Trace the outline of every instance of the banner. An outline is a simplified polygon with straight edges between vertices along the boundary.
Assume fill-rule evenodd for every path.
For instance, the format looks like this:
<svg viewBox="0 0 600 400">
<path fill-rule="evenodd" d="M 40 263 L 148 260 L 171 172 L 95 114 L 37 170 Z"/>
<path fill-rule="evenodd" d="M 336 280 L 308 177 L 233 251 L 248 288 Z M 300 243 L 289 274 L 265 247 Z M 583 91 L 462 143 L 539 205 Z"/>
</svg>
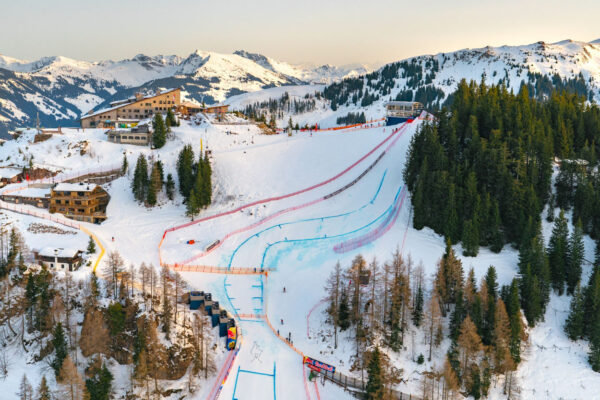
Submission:
<svg viewBox="0 0 600 400">
<path fill-rule="evenodd" d="M 229 327 L 227 333 L 226 347 L 228 350 L 232 350 L 235 348 L 236 344 L 237 336 L 237 332 L 236 327 Z"/>
<path fill-rule="evenodd" d="M 312 358 L 307 356 L 304 356 L 303 363 L 308 365 L 310 366 L 308 367 L 313 366 L 320 369 L 325 370 L 331 373 L 335 372 L 335 367 Z"/>
</svg>

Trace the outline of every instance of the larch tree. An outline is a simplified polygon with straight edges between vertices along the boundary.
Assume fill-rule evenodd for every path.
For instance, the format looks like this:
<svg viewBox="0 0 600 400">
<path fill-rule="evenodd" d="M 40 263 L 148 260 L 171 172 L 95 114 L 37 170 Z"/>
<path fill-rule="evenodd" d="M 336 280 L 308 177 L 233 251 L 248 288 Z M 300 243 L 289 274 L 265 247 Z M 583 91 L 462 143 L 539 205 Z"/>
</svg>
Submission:
<svg viewBox="0 0 600 400">
<path fill-rule="evenodd" d="M 37 394 L 35 400 L 50 400 L 52 399 L 52 395 L 46 379 L 45 375 L 43 375 L 37 390 Z"/>
<path fill-rule="evenodd" d="M 329 304 L 327 310 L 328 315 L 331 319 L 332 324 L 334 328 L 334 348 L 337 348 L 338 344 L 337 335 L 337 331 L 340 324 L 339 321 L 339 316 L 340 302 L 342 279 L 342 271 L 340 263 L 337 262 L 327 281 L 326 286 L 327 300 Z"/>
<path fill-rule="evenodd" d="M 19 385 L 19 391 L 16 393 L 20 400 L 33 400 L 33 388 L 28 379 L 26 375 L 27 374 L 23 374 L 21 381 Z"/>
<path fill-rule="evenodd" d="M 124 261 L 120 255 L 117 251 L 111 251 L 108 256 L 104 270 L 107 282 L 107 290 L 109 291 L 109 295 L 112 295 L 114 299 L 118 299 L 118 293 L 119 277 L 123 270 L 124 265 Z"/>
<path fill-rule="evenodd" d="M 466 373 L 467 369 L 472 363 L 476 363 L 480 352 L 483 348 L 483 345 L 477 331 L 476 327 L 468 314 L 461 326 L 458 342 L 461 364 L 461 369 L 464 375 Z"/>
<path fill-rule="evenodd" d="M 435 335 L 441 324 L 440 300 L 435 292 L 428 303 L 428 306 L 425 315 L 425 320 L 426 338 L 428 345 L 429 352 L 428 359 L 430 362 L 432 358 L 432 353 L 435 340 Z"/>
</svg>

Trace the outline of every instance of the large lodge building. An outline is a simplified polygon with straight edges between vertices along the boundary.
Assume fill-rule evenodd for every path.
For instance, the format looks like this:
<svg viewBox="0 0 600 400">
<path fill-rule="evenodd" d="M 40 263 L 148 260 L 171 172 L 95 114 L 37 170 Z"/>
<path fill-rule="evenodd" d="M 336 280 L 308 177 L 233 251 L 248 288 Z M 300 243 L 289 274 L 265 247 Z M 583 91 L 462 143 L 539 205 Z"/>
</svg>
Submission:
<svg viewBox="0 0 600 400">
<path fill-rule="evenodd" d="M 141 93 L 138 93 L 133 97 L 123 100 L 112 102 L 108 108 L 89 113 L 81 117 L 81 128 L 116 128 L 120 124 L 129 124 L 137 122 L 143 119 L 150 118 L 157 113 L 165 114 L 169 109 L 178 109 L 181 103 L 180 88 L 163 91 L 157 91 L 154 95 L 145 96 Z"/>
</svg>

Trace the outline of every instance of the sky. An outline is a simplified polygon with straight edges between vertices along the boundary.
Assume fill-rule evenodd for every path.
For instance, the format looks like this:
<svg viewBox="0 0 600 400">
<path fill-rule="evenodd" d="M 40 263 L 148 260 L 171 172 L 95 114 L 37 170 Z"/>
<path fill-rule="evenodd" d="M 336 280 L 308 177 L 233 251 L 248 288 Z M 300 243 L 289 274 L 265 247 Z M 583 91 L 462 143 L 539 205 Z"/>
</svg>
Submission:
<svg viewBox="0 0 600 400">
<path fill-rule="evenodd" d="M 0 54 L 30 61 L 45 56 L 58 55 L 89 61 L 130 58 L 140 53 L 149 55 L 170 54 L 186 56 L 197 49 L 227 53 L 240 49 L 260 53 L 279 60 L 295 63 L 307 62 L 339 65 L 353 63 L 381 64 L 414 56 L 476 47 L 527 44 L 542 40 L 550 43 L 566 39 L 590 41 L 600 38 L 598 19 L 600 12 L 600 0 L 506 0 L 500 1 L 478 0 L 294 0 L 178 0 L 174 1 L 138 0 L 5 0 L 0 7 Z"/>
</svg>

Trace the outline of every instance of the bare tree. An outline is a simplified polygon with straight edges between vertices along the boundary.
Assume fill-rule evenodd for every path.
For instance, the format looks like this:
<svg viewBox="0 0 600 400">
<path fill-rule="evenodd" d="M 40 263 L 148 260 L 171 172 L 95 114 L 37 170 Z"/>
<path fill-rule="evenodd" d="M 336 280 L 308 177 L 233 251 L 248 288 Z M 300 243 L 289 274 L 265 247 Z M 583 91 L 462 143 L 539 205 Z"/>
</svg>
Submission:
<svg viewBox="0 0 600 400">
<path fill-rule="evenodd" d="M 60 372 L 58 381 L 60 382 L 64 389 L 64 393 L 62 398 L 67 398 L 71 400 L 83 400 L 84 396 L 84 382 L 70 356 L 67 356 L 64 361 Z"/>
<path fill-rule="evenodd" d="M 107 288 L 110 294 L 112 294 L 114 299 L 117 299 L 119 279 L 119 277 L 123 270 L 124 262 L 120 255 L 117 251 L 113 251 L 108 254 L 107 263 L 104 271 L 106 275 L 106 279 L 108 283 Z"/>
<path fill-rule="evenodd" d="M 340 263 L 337 262 L 327 281 L 326 290 L 328 294 L 327 299 L 329 301 L 329 305 L 327 311 L 331 318 L 332 323 L 334 327 L 334 348 L 337 348 L 338 344 L 337 331 L 339 324 L 339 303 L 341 292 L 341 287 L 342 271 Z"/>
</svg>

